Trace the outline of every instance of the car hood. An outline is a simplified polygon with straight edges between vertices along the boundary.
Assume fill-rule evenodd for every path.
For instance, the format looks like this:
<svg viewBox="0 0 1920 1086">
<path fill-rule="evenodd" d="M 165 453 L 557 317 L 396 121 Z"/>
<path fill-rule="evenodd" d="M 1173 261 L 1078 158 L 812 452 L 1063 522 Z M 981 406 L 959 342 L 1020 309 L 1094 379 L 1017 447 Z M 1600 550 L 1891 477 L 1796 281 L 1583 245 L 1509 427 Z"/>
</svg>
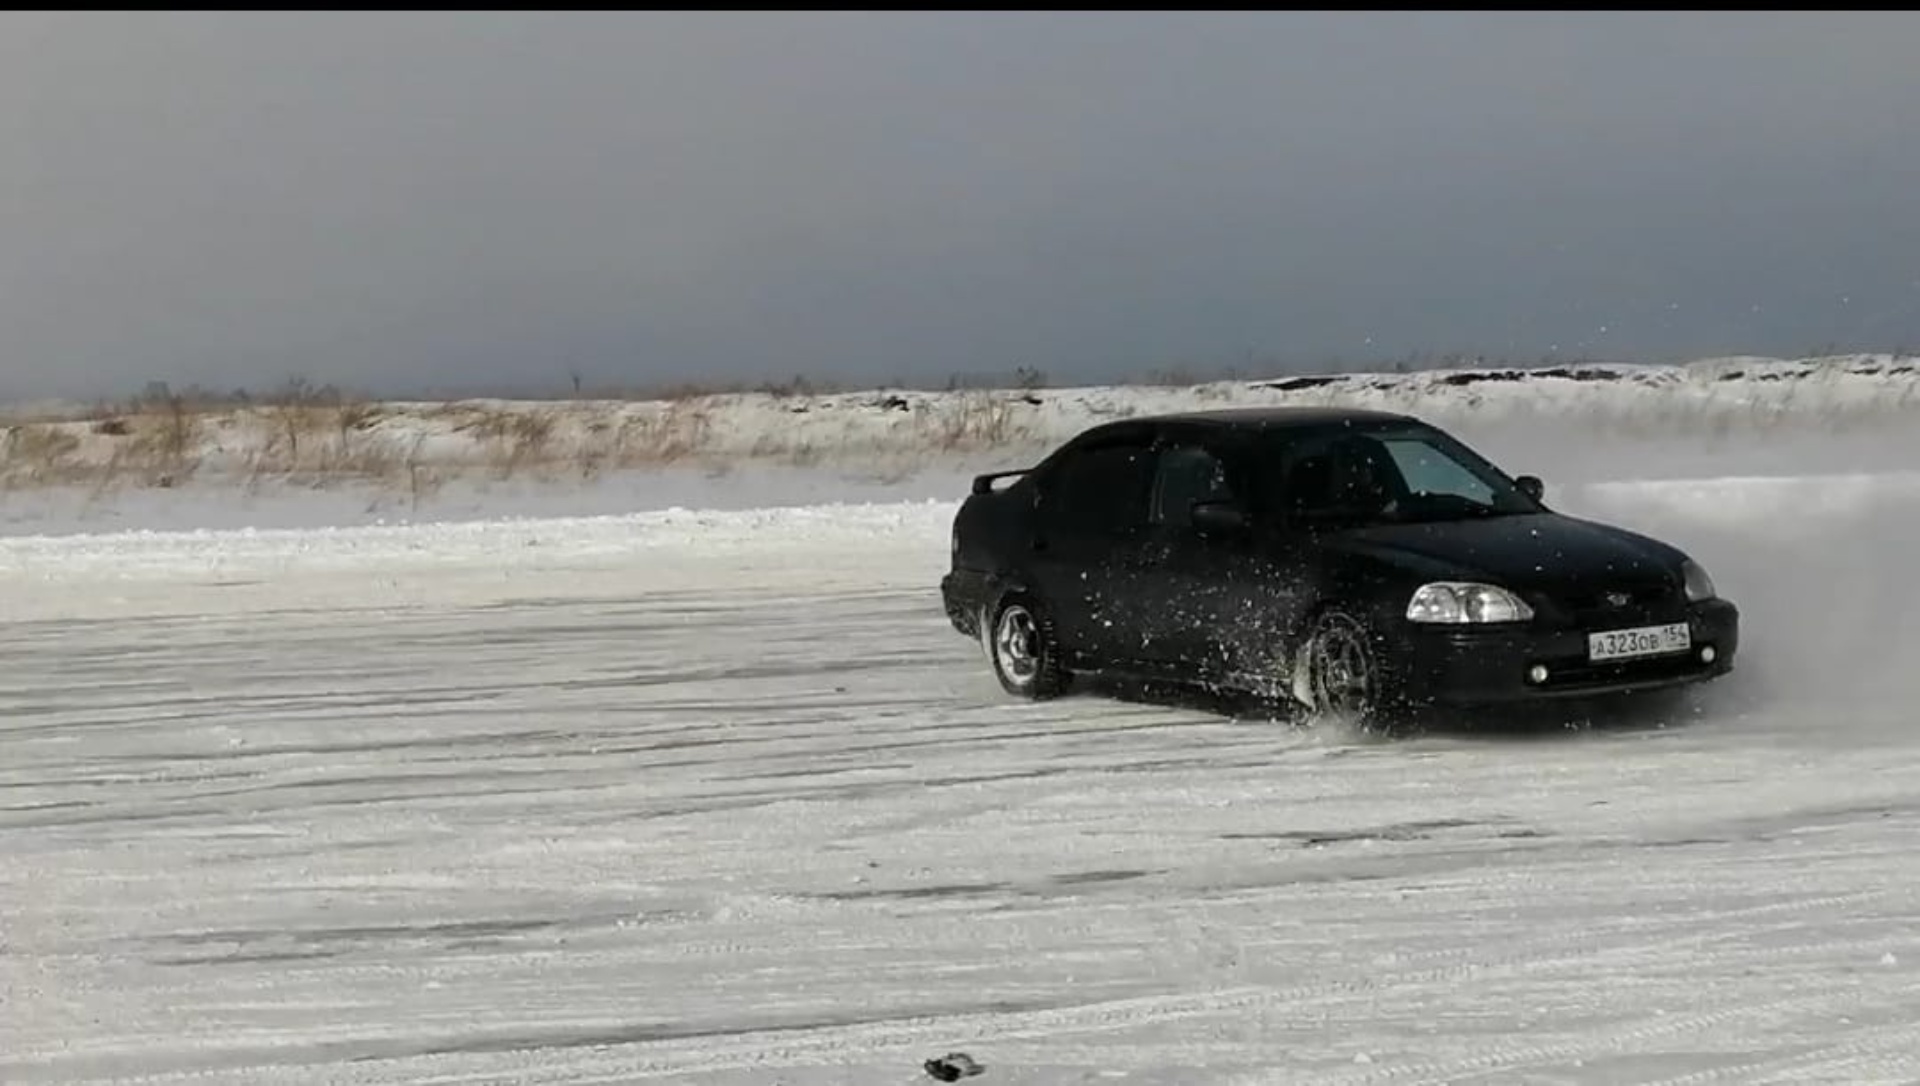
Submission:
<svg viewBox="0 0 1920 1086">
<path fill-rule="evenodd" d="M 1622 529 L 1551 512 L 1454 521 L 1375 526 L 1347 531 L 1325 540 L 1330 546 L 1403 568 L 1418 576 L 1491 582 L 1523 592 L 1588 592 L 1607 587 L 1624 588 L 1663 586 L 1680 584 L 1683 554 L 1673 547 Z"/>
</svg>

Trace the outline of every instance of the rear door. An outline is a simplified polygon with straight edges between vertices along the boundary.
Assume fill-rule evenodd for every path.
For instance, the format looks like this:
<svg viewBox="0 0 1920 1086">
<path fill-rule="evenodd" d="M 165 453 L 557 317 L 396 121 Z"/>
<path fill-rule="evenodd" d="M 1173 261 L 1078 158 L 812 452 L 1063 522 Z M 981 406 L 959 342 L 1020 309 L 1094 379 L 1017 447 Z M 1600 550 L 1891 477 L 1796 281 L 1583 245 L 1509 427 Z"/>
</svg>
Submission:
<svg viewBox="0 0 1920 1086">
<path fill-rule="evenodd" d="M 1129 627 L 1136 620 L 1141 558 L 1148 543 L 1147 506 L 1153 475 L 1153 454 L 1148 433 L 1134 433 L 1068 449 L 1035 483 L 1037 491 L 1029 571 L 1037 590 L 1054 613 L 1059 632 L 1073 654 L 1095 667 L 1131 660 L 1129 645 L 1138 639 Z"/>
</svg>

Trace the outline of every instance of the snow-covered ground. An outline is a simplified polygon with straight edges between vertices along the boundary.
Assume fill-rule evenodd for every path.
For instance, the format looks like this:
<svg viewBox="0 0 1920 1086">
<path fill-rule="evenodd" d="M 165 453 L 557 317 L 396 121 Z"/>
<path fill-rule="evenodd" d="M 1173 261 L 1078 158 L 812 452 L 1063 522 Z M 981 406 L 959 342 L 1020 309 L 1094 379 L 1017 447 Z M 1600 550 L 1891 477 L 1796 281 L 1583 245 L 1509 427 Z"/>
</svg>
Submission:
<svg viewBox="0 0 1920 1086">
<path fill-rule="evenodd" d="M 1037 706 L 1005 700 L 934 595 L 960 471 L 860 493 L 768 474 L 705 493 L 691 477 L 620 515 L 499 519 L 503 513 L 566 512 L 498 491 L 442 523 L 381 526 L 355 507 L 240 512 L 211 490 L 154 492 L 106 534 L 61 537 L 20 523 L 0 553 L 0 1080 L 9 1083 L 710 1083 L 745 1086 L 928 1082 L 920 1062 L 958 1049 L 986 1066 L 977 1083 L 1890 1082 L 1920 1078 L 1920 876 L 1910 858 L 1920 822 L 1920 626 L 1908 560 L 1920 535 L 1920 464 L 1897 429 L 1824 436 L 1808 423 L 1759 443 L 1496 431 L 1486 444 L 1515 470 L 1542 468 L 1557 504 L 1660 534 L 1694 550 L 1747 615 L 1741 669 L 1665 717 L 1442 732 L 1392 742 L 1234 718 L 1206 706 L 1081 697 Z"/>
</svg>

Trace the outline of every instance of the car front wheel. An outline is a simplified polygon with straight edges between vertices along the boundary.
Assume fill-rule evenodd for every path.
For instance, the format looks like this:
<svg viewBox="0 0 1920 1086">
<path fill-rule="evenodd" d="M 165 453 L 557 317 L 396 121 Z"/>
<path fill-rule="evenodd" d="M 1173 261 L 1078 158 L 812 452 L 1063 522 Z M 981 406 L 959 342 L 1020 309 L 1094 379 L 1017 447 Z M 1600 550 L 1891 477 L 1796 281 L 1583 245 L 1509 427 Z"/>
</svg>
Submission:
<svg viewBox="0 0 1920 1086">
<path fill-rule="evenodd" d="M 1333 608 L 1317 616 L 1301 649 L 1309 711 L 1314 715 L 1363 726 L 1385 723 L 1386 710 L 1395 703 L 1386 669 L 1382 667 L 1375 636 L 1362 620 L 1343 609 Z"/>
<path fill-rule="evenodd" d="M 1027 597 L 1015 597 L 1002 603 L 987 630 L 987 652 L 998 680 L 1005 691 L 1017 696 L 1038 700 L 1057 696 L 1064 692 L 1067 684 L 1059 642 L 1050 618 L 1042 607 Z"/>
</svg>

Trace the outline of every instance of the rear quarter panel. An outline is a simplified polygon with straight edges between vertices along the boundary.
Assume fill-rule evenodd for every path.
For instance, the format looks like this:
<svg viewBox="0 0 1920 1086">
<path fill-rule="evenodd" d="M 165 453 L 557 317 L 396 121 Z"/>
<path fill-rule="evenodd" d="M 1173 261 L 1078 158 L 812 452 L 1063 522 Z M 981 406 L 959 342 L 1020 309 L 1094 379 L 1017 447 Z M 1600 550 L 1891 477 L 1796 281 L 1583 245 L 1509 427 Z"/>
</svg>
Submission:
<svg viewBox="0 0 1920 1086">
<path fill-rule="evenodd" d="M 953 525 L 953 565 L 955 569 L 1002 576 L 1014 573 L 1030 539 L 1034 489 L 1029 481 L 1023 479 L 1009 487 L 984 494 L 969 495 L 956 513 Z"/>
</svg>

